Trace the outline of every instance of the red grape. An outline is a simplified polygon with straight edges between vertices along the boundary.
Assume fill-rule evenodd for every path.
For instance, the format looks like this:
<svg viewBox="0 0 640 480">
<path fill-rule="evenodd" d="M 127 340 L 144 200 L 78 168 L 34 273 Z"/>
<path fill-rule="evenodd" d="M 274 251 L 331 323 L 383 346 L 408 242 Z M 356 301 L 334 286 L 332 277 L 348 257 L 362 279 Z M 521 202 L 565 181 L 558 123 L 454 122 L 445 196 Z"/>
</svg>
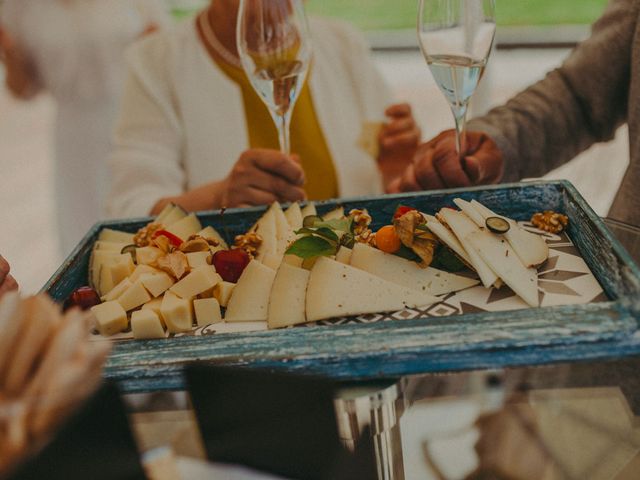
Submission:
<svg viewBox="0 0 640 480">
<path fill-rule="evenodd" d="M 87 310 L 96 305 L 100 304 L 101 301 L 97 293 L 93 288 L 86 286 L 82 286 L 73 291 L 64 303 L 64 310 L 77 306 L 83 310 Z"/>
<path fill-rule="evenodd" d="M 221 250 L 216 252 L 213 256 L 213 264 L 218 274 L 227 282 L 236 283 L 247 265 L 250 263 L 250 257 L 244 250 L 238 249 L 233 249 L 231 250 Z"/>
</svg>

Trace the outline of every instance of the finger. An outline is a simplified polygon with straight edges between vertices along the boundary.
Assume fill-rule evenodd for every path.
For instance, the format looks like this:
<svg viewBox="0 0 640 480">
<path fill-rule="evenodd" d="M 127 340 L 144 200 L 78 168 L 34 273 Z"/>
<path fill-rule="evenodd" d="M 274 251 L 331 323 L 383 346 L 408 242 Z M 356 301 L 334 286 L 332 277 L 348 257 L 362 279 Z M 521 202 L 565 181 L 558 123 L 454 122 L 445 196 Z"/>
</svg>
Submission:
<svg viewBox="0 0 640 480">
<path fill-rule="evenodd" d="M 485 151 L 479 150 L 476 154 L 465 157 L 465 163 L 464 168 L 472 183 L 475 184 L 485 184 L 496 183 L 502 178 L 504 166 L 500 153 L 496 151 Z"/>
<path fill-rule="evenodd" d="M 247 184 L 251 187 L 270 193 L 276 196 L 276 197 L 293 201 L 303 199 L 304 195 L 304 190 L 300 187 L 291 183 L 279 176 L 258 170 L 255 170 L 255 173 L 247 180 Z"/>
<path fill-rule="evenodd" d="M 415 163 L 415 176 L 418 184 L 424 189 L 442 189 L 446 187 L 439 175 L 433 163 L 433 148 L 422 148 L 416 156 Z"/>
<path fill-rule="evenodd" d="M 0 256 L 0 283 L 2 283 L 5 278 L 6 278 L 10 271 L 10 266 L 8 262 L 3 258 L 5 257 Z"/>
<path fill-rule="evenodd" d="M 463 168 L 461 160 L 456 150 L 446 147 L 441 144 L 435 147 L 433 155 L 433 164 L 439 176 L 447 188 L 466 187 L 471 186 L 471 181 Z"/>
<path fill-rule="evenodd" d="M 400 180 L 399 188 L 401 192 L 406 192 L 419 191 L 423 189 L 421 185 L 417 180 L 415 168 L 414 164 L 410 164 L 405 171 L 402 176 Z"/>
<path fill-rule="evenodd" d="M 411 107 L 408 103 L 401 103 L 399 104 L 395 104 L 388 107 L 385 111 L 385 116 L 396 117 L 409 116 L 412 112 Z"/>
<path fill-rule="evenodd" d="M 247 154 L 250 162 L 258 168 L 262 170 L 279 176 L 295 185 L 303 185 L 305 180 L 304 176 L 304 172 L 301 166 L 290 157 L 278 151 L 277 150 L 253 150 L 246 152 L 243 155 Z"/>
<path fill-rule="evenodd" d="M 393 194 L 400 193 L 402 192 L 401 187 L 401 177 L 399 177 L 393 180 L 386 186 L 385 191 L 388 194 Z"/>
<path fill-rule="evenodd" d="M 384 136 L 388 136 L 405 131 L 415 129 L 416 125 L 414 119 L 411 117 L 405 117 L 401 118 L 397 118 L 383 126 L 380 133 Z"/>
<path fill-rule="evenodd" d="M 13 276 L 9 274 L 5 279 L 4 281 L 0 283 L 0 297 L 1 297 L 6 293 L 10 292 L 11 291 L 18 290 L 19 286 L 17 282 Z"/>
<path fill-rule="evenodd" d="M 245 207 L 265 205 L 269 205 L 279 200 L 275 194 L 250 186 L 243 186 L 242 191 L 234 195 L 230 195 L 230 207 Z"/>
<path fill-rule="evenodd" d="M 410 147 L 415 148 L 419 142 L 420 136 L 420 131 L 416 129 L 410 131 L 394 135 L 395 136 L 383 138 L 382 145 L 386 150 L 391 150 Z"/>
</svg>

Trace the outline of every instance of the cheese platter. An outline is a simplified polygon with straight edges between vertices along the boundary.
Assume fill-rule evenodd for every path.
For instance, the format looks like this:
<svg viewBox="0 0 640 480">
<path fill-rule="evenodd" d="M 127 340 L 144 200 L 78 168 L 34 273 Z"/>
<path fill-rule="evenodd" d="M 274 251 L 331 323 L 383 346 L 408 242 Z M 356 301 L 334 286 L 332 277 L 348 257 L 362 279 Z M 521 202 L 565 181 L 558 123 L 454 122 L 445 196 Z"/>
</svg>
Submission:
<svg viewBox="0 0 640 480">
<path fill-rule="evenodd" d="M 569 182 L 534 182 L 490 187 L 365 198 L 189 214 L 178 207 L 168 207 L 158 217 L 97 224 L 43 289 L 61 303 L 78 297 L 77 290 L 93 289 L 96 341 L 113 341 L 114 349 L 105 371 L 108 377 L 120 381 L 127 392 L 182 388 L 181 369 L 185 362 L 201 360 L 224 364 L 273 368 L 356 379 L 432 371 L 542 363 L 635 351 L 636 316 L 634 301 L 640 291 L 640 271 Z M 535 214 L 552 211 L 563 222 L 558 230 L 544 231 L 530 223 Z"/>
</svg>

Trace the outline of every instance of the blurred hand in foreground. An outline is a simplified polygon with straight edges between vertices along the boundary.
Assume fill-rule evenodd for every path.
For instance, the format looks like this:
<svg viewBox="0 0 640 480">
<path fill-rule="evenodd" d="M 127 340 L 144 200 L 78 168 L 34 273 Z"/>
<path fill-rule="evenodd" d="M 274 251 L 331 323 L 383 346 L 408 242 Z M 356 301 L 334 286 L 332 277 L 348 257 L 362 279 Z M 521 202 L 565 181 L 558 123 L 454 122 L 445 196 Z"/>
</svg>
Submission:
<svg viewBox="0 0 640 480">
<path fill-rule="evenodd" d="M 497 145 L 488 135 L 482 132 L 467 132 L 465 154 L 461 159 L 457 152 L 454 130 L 446 130 L 428 142 L 420 146 L 413 159 L 413 163 L 408 166 L 400 177 L 393 181 L 388 190 L 392 193 L 412 191 L 464 187 L 496 183 L 500 181 L 504 172 L 503 157 Z"/>
<path fill-rule="evenodd" d="M 390 106 L 385 110 L 385 114 L 388 118 L 388 122 L 383 125 L 378 135 L 379 151 L 378 164 L 383 176 L 384 183 L 386 187 L 395 179 L 399 177 L 411 163 L 421 140 L 421 131 L 414 118 L 409 104 L 404 103 Z"/>
<path fill-rule="evenodd" d="M 38 92 L 39 88 L 37 76 L 33 67 L 26 57 L 23 52 L 8 33 L 0 27 L 0 62 L 5 65 L 5 83 L 10 92 L 16 97 L 25 100 L 32 98 Z"/>
<path fill-rule="evenodd" d="M 18 289 L 18 283 L 10 273 L 10 266 L 8 262 L 0 255 L 0 298 L 6 293 Z"/>
<path fill-rule="evenodd" d="M 240 157 L 226 178 L 222 180 L 209 183 L 191 190 L 179 196 L 161 199 L 152 209 L 151 214 L 157 214 L 167 203 L 172 202 L 177 204 L 189 211 L 195 211 L 222 208 L 242 207 L 271 204 L 276 201 L 283 202 L 303 201 L 307 197 L 303 188 L 305 180 L 304 172 L 296 155 L 289 156 L 278 151 L 265 149 L 251 149 L 242 153 Z"/>
</svg>

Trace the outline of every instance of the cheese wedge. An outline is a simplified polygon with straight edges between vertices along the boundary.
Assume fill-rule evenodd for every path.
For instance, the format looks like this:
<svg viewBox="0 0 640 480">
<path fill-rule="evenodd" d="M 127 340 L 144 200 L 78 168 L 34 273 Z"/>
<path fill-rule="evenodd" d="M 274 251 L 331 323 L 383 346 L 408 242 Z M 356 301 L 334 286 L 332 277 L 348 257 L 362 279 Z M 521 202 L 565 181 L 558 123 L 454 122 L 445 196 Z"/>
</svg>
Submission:
<svg viewBox="0 0 640 480">
<path fill-rule="evenodd" d="M 539 235 L 534 234 L 525 230 L 513 220 L 503 216 L 496 214 L 481 203 L 474 200 L 470 203 L 485 219 L 492 216 L 496 216 L 505 219 L 510 225 L 510 230 L 503 235 L 515 251 L 518 256 L 526 267 L 531 267 L 540 265 L 548 259 L 549 253 L 549 249 L 547 244 L 543 238 Z"/>
<path fill-rule="evenodd" d="M 471 264 L 478 274 L 483 284 L 486 288 L 490 288 L 499 278 L 490 267 L 485 262 L 468 241 L 467 237 L 471 234 L 480 231 L 479 227 L 468 217 L 461 212 L 446 208 L 442 208 L 439 213 L 457 238 L 467 253 Z"/>
<path fill-rule="evenodd" d="M 141 282 L 145 288 L 154 298 L 160 296 L 167 290 L 174 285 L 175 281 L 171 276 L 164 272 L 156 274 L 145 274 L 140 277 Z"/>
<path fill-rule="evenodd" d="M 112 242 L 118 242 L 123 243 L 127 245 L 133 243 L 133 238 L 134 234 L 126 232 L 105 228 L 100 231 L 98 238 L 99 241 Z"/>
<path fill-rule="evenodd" d="M 206 265 L 208 266 L 198 267 L 170 288 L 170 291 L 174 294 L 184 299 L 188 299 L 215 287 L 217 283 L 222 282 L 222 278 L 216 273 L 214 267 Z"/>
<path fill-rule="evenodd" d="M 335 208 L 324 215 L 322 216 L 323 220 L 327 220 L 340 219 L 344 217 L 345 215 L 344 207 L 340 207 Z"/>
<path fill-rule="evenodd" d="M 358 269 L 363 270 L 386 280 L 402 286 L 429 293 L 436 296 L 462 290 L 477 285 L 479 281 L 449 273 L 433 268 L 422 269 L 414 262 L 384 252 L 364 244 L 356 243 L 353 250 L 350 264 Z"/>
<path fill-rule="evenodd" d="M 294 231 L 302 228 L 302 224 L 303 220 L 302 212 L 299 204 L 296 202 L 289 206 L 289 207 L 285 212 L 285 216 L 289 224 L 290 228 Z"/>
<path fill-rule="evenodd" d="M 207 226 L 196 234 L 206 239 L 209 238 L 213 238 L 219 242 L 219 246 L 213 250 L 220 249 L 228 249 L 227 243 L 219 233 L 211 226 Z"/>
<path fill-rule="evenodd" d="M 306 206 L 301 209 L 302 217 L 303 219 L 308 216 L 317 216 L 317 211 L 314 203 L 313 202 L 309 202 Z"/>
<path fill-rule="evenodd" d="M 196 320 L 198 326 L 205 326 L 211 324 L 223 322 L 222 321 L 220 306 L 219 302 L 214 298 L 209 298 L 205 299 L 194 299 L 193 304 Z"/>
<path fill-rule="evenodd" d="M 281 261 L 283 255 L 287 248 L 290 241 L 292 241 L 295 236 L 279 203 L 275 201 L 271 208 L 273 208 L 276 226 L 276 237 L 277 241 L 276 254 L 278 257 L 278 266 Z"/>
<path fill-rule="evenodd" d="M 190 268 L 193 269 L 204 266 L 208 266 L 207 259 L 212 255 L 210 251 L 204 251 L 200 252 L 185 253 Z"/>
<path fill-rule="evenodd" d="M 476 208 L 469 202 L 459 198 L 453 199 L 453 201 L 459 209 L 473 221 L 477 226 L 481 228 L 485 228 L 485 217 L 478 212 Z"/>
<path fill-rule="evenodd" d="M 236 284 L 224 281 L 219 283 L 214 287 L 213 292 L 213 296 L 218 300 L 219 304 L 223 307 L 227 307 L 232 294 Z"/>
<path fill-rule="evenodd" d="M 95 325 L 100 334 L 107 336 L 127 330 L 128 324 L 127 314 L 121 305 L 115 301 L 108 301 L 91 307 L 91 310 L 94 315 L 96 321 Z"/>
<path fill-rule="evenodd" d="M 116 300 L 122 307 L 127 312 L 132 310 L 151 300 L 152 298 L 139 280 L 130 287 L 122 294 Z"/>
<path fill-rule="evenodd" d="M 539 306 L 537 272 L 535 268 L 526 268 L 517 256 L 507 240 L 494 235 L 487 231 L 478 231 L 469 235 L 468 240 L 483 259 L 508 286 L 529 305 L 533 307 Z"/>
<path fill-rule="evenodd" d="M 162 223 L 163 221 L 171 211 L 175 208 L 175 204 L 171 203 L 167 203 L 169 204 L 166 204 L 162 211 L 157 215 L 154 221 L 156 223 Z"/>
<path fill-rule="evenodd" d="M 165 229 L 179 238 L 183 241 L 187 241 L 189 237 L 196 234 L 202 230 L 202 226 L 195 213 L 190 213 L 190 214 L 166 227 Z"/>
<path fill-rule="evenodd" d="M 279 328 L 304 323 L 306 322 L 305 308 L 306 290 L 310 272 L 304 269 L 290 265 L 286 263 L 282 263 L 276 274 L 273 284 L 270 296 L 267 321 L 269 329 Z"/>
<path fill-rule="evenodd" d="M 436 297 L 420 291 L 398 285 L 351 266 L 345 265 L 325 257 L 320 257 L 314 266 L 310 274 L 306 298 L 306 313 L 308 322 L 337 317 L 391 311 L 398 311 L 404 308 L 412 308 L 430 305 L 439 301 Z"/>
<path fill-rule="evenodd" d="M 257 260 L 262 262 L 266 255 L 275 255 L 277 252 L 277 235 L 275 213 L 271 206 L 249 231 L 255 232 L 262 237 L 262 243 L 258 249 L 256 257 Z"/>
<path fill-rule="evenodd" d="M 172 203 L 172 208 L 164 216 L 156 218 L 156 223 L 160 223 L 166 227 L 171 225 L 175 223 L 183 218 L 187 216 L 187 212 L 181 207 Z"/>
<path fill-rule="evenodd" d="M 447 227 L 442 224 L 434 217 L 429 215 L 423 214 L 426 219 L 426 224 L 428 229 L 439 238 L 439 240 L 445 244 L 470 266 L 472 265 L 470 257 L 462 245 L 456 237 Z"/>
<path fill-rule="evenodd" d="M 150 339 L 165 338 L 165 332 L 161 321 L 158 315 L 151 309 L 143 310 L 132 312 L 131 321 L 131 327 L 133 335 L 135 339 Z"/>
<path fill-rule="evenodd" d="M 344 246 L 341 246 L 337 252 L 335 260 L 341 263 L 348 265 L 351 263 L 352 251 L 352 250 Z"/>
<path fill-rule="evenodd" d="M 245 269 L 239 279 L 237 284 L 234 289 L 228 304 L 225 316 L 225 321 L 230 322 L 259 321 L 266 321 L 268 316 L 268 307 L 271 290 L 275 276 L 275 271 L 257 261 L 252 260 Z"/>
<path fill-rule="evenodd" d="M 192 330 L 193 318 L 192 304 L 190 300 L 181 298 L 167 291 L 164 295 L 160 310 L 165 323 L 169 332 L 173 333 L 188 332 Z"/>
</svg>

